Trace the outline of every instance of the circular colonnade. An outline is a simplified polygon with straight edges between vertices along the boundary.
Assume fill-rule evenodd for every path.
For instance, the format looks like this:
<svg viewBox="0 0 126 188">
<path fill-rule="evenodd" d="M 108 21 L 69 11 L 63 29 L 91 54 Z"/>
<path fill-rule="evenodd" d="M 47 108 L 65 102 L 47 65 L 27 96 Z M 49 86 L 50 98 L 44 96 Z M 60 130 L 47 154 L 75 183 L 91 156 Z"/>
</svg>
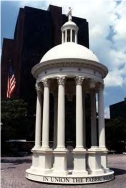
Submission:
<svg viewBox="0 0 126 188">
<path fill-rule="evenodd" d="M 78 28 L 74 22 L 72 22 L 71 12 L 69 12 L 69 21 L 62 26 L 62 44 L 53 48 L 46 53 L 39 64 L 35 65 L 32 70 L 32 73 L 36 79 L 37 102 L 36 111 L 35 145 L 33 149 L 32 166 L 26 170 L 26 177 L 32 180 L 41 182 L 63 184 L 82 184 L 104 182 L 112 180 L 114 177 L 114 172 L 109 169 L 107 165 L 107 150 L 105 146 L 105 134 L 104 111 L 104 98 L 103 100 L 104 83 L 103 79 L 107 75 L 108 69 L 103 65 L 99 61 L 93 52 L 85 47 L 77 44 L 77 36 Z M 76 96 L 76 147 L 72 149 L 69 147 L 65 148 L 65 94 L 69 100 L 72 100 L 73 96 Z M 85 140 L 86 135 L 85 128 L 85 101 L 84 96 L 87 92 L 90 96 L 91 106 L 91 148 L 87 150 Z M 53 147 L 50 149 L 49 142 L 49 133 L 50 125 L 49 127 L 50 103 L 50 93 L 53 93 L 54 97 L 54 134 Z M 98 130 L 97 132 L 96 119 L 96 94 L 98 99 Z M 42 96 L 43 98 L 43 108 L 42 105 Z M 98 137 L 98 145 L 97 142 L 97 135 Z"/>
</svg>

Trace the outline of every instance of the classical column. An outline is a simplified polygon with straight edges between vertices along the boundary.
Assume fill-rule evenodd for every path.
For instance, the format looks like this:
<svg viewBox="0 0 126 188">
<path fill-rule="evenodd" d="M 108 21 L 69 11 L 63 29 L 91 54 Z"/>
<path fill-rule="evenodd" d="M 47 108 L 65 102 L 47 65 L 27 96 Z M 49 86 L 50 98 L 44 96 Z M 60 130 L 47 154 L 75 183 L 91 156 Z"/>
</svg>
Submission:
<svg viewBox="0 0 126 188">
<path fill-rule="evenodd" d="M 34 170 L 39 167 L 39 154 L 37 153 L 39 150 L 41 146 L 41 127 L 42 111 L 42 83 L 36 83 L 35 86 L 37 94 L 36 110 L 36 120 L 35 135 L 35 145 L 32 150 L 33 153 L 32 158 L 32 164 L 31 169 Z"/>
<path fill-rule="evenodd" d="M 101 148 L 105 148 L 105 128 L 104 113 L 104 99 L 103 95 L 104 85 L 102 84 L 100 84 L 98 92 L 98 114 L 99 128 L 99 147 Z"/>
<path fill-rule="evenodd" d="M 43 107 L 43 119 L 42 136 L 42 147 L 40 148 L 39 159 L 39 167 L 41 172 L 45 174 L 51 172 L 52 164 L 52 151 L 49 147 L 49 100 L 50 96 L 49 89 L 49 81 L 50 80 L 46 79 L 42 81 L 44 86 Z"/>
<path fill-rule="evenodd" d="M 84 149 L 83 144 L 83 107 L 82 90 L 82 83 L 84 78 L 80 76 L 76 77 L 76 147 L 73 151 L 74 163 L 74 167 L 73 172 L 72 174 L 76 176 L 77 174 L 77 176 L 83 174 L 83 175 L 87 175 L 89 173 L 86 170 L 86 149 Z"/>
<path fill-rule="evenodd" d="M 100 151 L 98 146 L 97 145 L 97 137 L 96 120 L 96 99 L 95 92 L 96 82 L 94 80 L 90 80 L 90 86 L 91 92 L 90 90 L 91 104 L 91 147 L 92 148 L 88 149 L 88 168 L 89 166 L 88 170 L 89 174 L 95 174 L 93 175 L 99 174 L 103 174 L 103 169 L 101 167 L 101 151 Z"/>
<path fill-rule="evenodd" d="M 77 32 L 75 32 L 75 43 L 77 43 Z"/>
<path fill-rule="evenodd" d="M 83 145 L 85 149 L 86 147 L 86 115 L 85 112 L 86 114 L 85 107 L 85 97 L 86 93 L 84 93 L 83 96 Z"/>
<path fill-rule="evenodd" d="M 54 155 L 54 161 L 53 170 L 53 174 L 57 174 L 58 173 L 64 175 L 66 175 L 68 173 L 67 170 L 67 149 L 65 147 L 65 87 L 64 89 L 65 81 L 65 77 L 59 77 L 61 78 L 57 78 L 58 82 L 58 112 L 57 133 L 57 146 L 55 150 L 53 151 Z"/>
<path fill-rule="evenodd" d="M 72 28 L 70 31 L 70 42 L 72 42 Z"/>
<path fill-rule="evenodd" d="M 65 30 L 65 42 L 67 42 L 67 30 Z"/>
<path fill-rule="evenodd" d="M 62 44 L 64 42 L 63 39 L 63 31 L 62 34 Z"/>
<path fill-rule="evenodd" d="M 42 137 L 42 148 L 49 148 L 49 99 L 50 95 L 49 90 L 49 81 L 50 80 L 47 79 L 43 80 L 44 90 L 44 94 L 43 109 L 43 122 Z"/>
<path fill-rule="evenodd" d="M 41 107 L 42 103 L 41 105 L 42 101 L 42 88 L 41 83 L 36 83 L 35 88 L 36 88 L 37 96 L 36 111 L 36 121 L 35 136 L 35 145 L 33 149 L 37 149 L 40 148 L 41 142 L 41 119 L 42 105 Z"/>
<path fill-rule="evenodd" d="M 107 152 L 108 150 L 106 149 L 105 142 L 105 128 L 104 113 L 104 95 L 103 97 L 104 85 L 102 84 L 100 84 L 98 92 L 98 113 L 99 129 L 99 148 L 101 151 L 101 165 L 105 173 L 109 171 L 109 168 L 107 166 Z"/>
<path fill-rule="evenodd" d="M 65 81 L 65 77 L 60 77 L 62 78 L 58 78 L 58 124 L 57 139 L 57 148 L 65 148 L 65 91 L 64 87 Z"/>
<path fill-rule="evenodd" d="M 97 145 L 97 135 L 96 120 L 96 103 L 95 90 L 91 90 L 90 94 L 91 100 L 91 147 L 96 147 Z"/>
<path fill-rule="evenodd" d="M 84 78 L 79 76 L 77 77 L 76 78 L 76 148 L 83 148 L 83 111 L 82 96 L 82 83 Z"/>
<path fill-rule="evenodd" d="M 54 128 L 53 141 L 53 149 L 55 149 L 57 144 L 57 115 L 58 101 L 58 96 L 56 92 L 54 94 Z"/>
</svg>

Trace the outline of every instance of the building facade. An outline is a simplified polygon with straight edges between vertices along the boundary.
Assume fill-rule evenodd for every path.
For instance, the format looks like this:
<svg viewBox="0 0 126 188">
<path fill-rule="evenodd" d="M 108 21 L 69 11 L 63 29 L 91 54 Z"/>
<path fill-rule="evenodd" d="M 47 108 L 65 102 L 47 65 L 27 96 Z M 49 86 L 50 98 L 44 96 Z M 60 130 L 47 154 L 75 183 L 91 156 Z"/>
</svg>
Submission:
<svg viewBox="0 0 126 188">
<path fill-rule="evenodd" d="M 122 117 L 120 118 L 125 118 L 126 120 L 126 98 L 123 99 L 125 100 L 112 105 L 110 105 L 110 118 L 112 119 Z"/>
</svg>

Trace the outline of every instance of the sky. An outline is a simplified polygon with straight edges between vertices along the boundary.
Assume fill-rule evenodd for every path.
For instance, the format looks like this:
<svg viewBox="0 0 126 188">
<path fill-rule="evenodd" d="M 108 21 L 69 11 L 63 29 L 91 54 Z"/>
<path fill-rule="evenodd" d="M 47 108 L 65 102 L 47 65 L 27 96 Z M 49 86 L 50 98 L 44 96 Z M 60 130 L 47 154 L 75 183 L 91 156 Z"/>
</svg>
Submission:
<svg viewBox="0 0 126 188">
<path fill-rule="evenodd" d="M 89 40 L 90 48 L 97 56 L 101 63 L 102 63 L 108 67 L 109 72 L 104 81 L 105 85 L 104 94 L 104 107 L 105 117 L 108 118 L 110 117 L 109 106 L 118 102 L 123 101 L 126 96 L 126 0 L 51 0 L 31 1 L 25 0 L 23 1 L 1 1 L 1 50 L 2 46 L 3 38 L 13 38 L 15 26 L 20 6 L 21 7 L 28 6 L 46 10 L 50 4 L 62 7 L 62 13 L 66 15 L 68 11 L 68 7 L 71 7 L 73 16 L 84 18 L 88 21 L 89 25 Z"/>
</svg>

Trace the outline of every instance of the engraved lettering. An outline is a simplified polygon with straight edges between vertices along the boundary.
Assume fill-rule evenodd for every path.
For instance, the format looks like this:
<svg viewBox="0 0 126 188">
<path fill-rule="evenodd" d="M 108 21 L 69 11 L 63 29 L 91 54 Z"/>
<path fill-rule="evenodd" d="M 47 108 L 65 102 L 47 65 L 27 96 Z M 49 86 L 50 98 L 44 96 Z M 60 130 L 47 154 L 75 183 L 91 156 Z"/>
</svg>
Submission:
<svg viewBox="0 0 126 188">
<path fill-rule="evenodd" d="M 48 178 L 44 176 L 43 175 L 43 180 L 44 182 L 48 182 Z"/>
</svg>

